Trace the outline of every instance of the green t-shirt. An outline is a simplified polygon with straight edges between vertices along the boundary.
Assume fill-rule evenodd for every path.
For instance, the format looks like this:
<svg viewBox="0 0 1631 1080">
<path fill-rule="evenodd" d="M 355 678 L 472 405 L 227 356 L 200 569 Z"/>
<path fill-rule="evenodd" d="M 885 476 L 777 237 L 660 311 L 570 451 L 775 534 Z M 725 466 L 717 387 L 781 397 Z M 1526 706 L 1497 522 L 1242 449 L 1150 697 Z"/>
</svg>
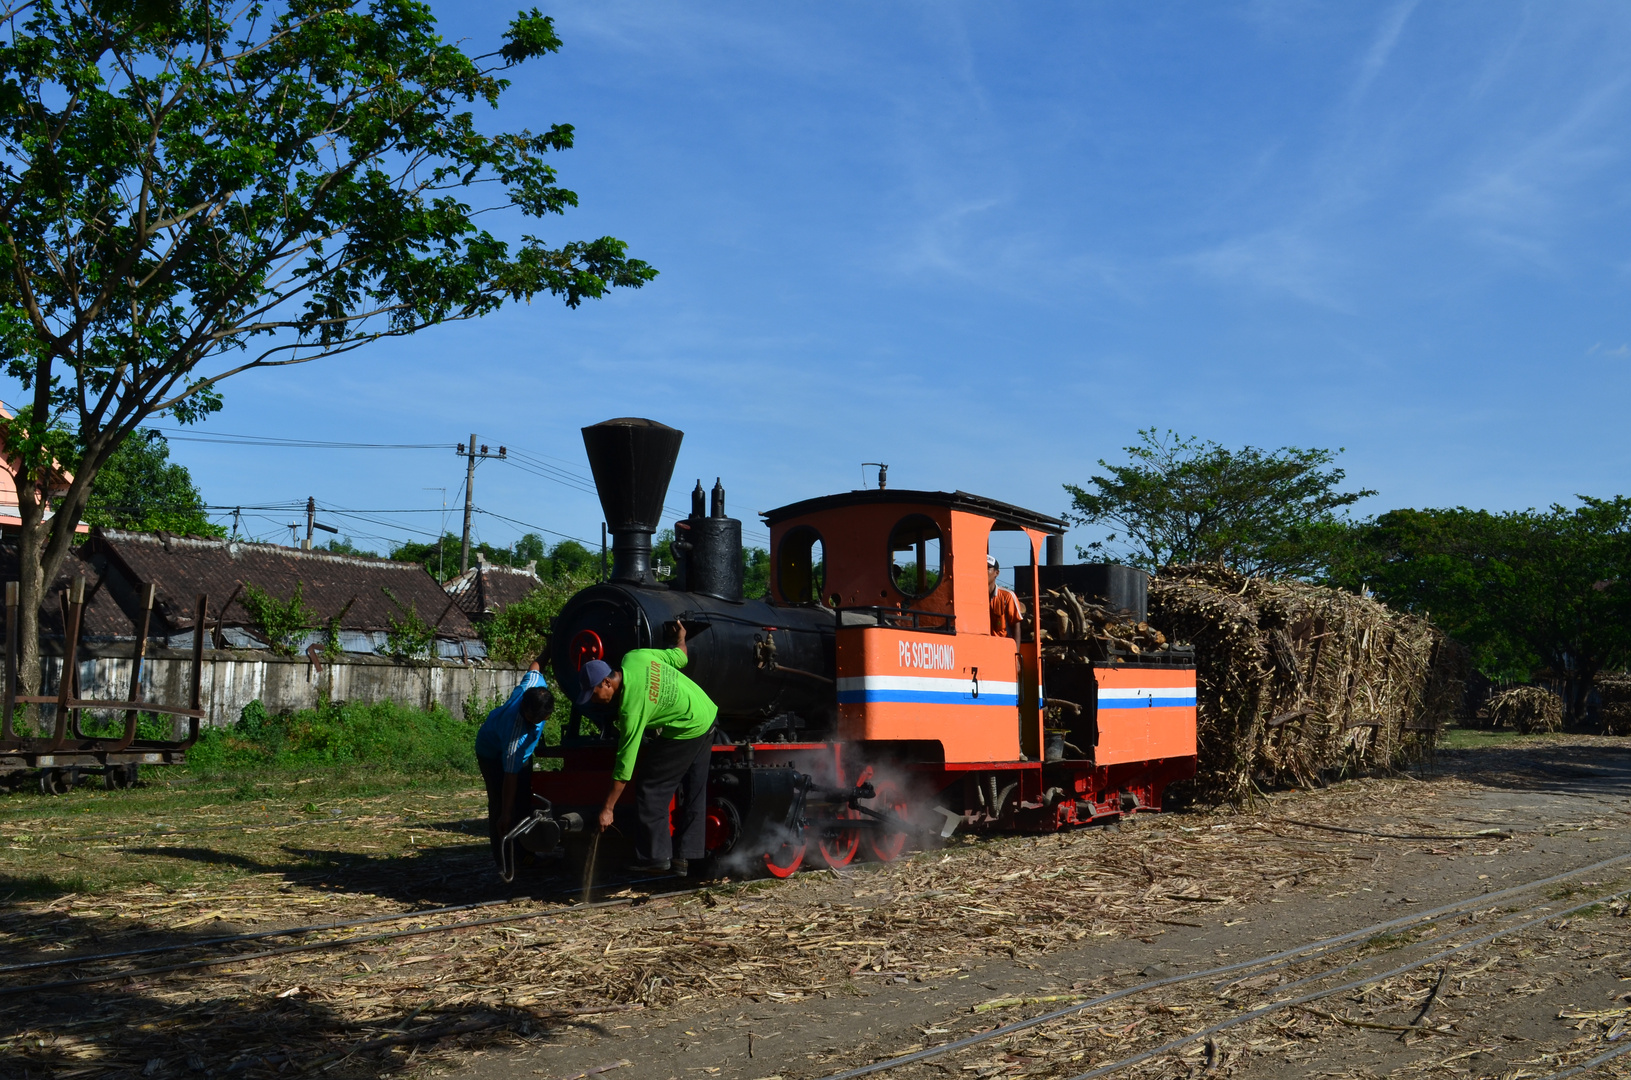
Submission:
<svg viewBox="0 0 1631 1080">
<path fill-rule="evenodd" d="M 641 739 L 648 727 L 657 737 L 676 740 L 696 738 L 705 734 L 713 727 L 718 708 L 700 687 L 678 670 L 689 662 L 687 654 L 677 649 L 636 649 L 626 654 L 621 665 L 623 684 L 615 726 L 619 736 L 614 762 L 613 780 L 627 782 L 632 776 Z"/>
</svg>

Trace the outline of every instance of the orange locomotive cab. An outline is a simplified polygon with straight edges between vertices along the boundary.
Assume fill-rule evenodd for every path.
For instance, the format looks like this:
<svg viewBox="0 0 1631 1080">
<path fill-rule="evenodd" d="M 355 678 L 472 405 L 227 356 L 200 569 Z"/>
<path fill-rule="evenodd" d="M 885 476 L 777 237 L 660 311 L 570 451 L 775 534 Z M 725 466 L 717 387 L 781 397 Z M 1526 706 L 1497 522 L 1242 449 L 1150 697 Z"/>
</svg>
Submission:
<svg viewBox="0 0 1631 1080">
<path fill-rule="evenodd" d="M 1042 738 L 1035 639 L 1026 643 L 991 634 L 985 566 L 990 534 L 995 527 L 1025 531 L 1034 555 L 1045 535 L 1062 527 L 1057 520 L 967 493 L 887 491 L 855 491 L 802 502 L 767 513 L 774 551 L 792 543 L 799 555 L 778 557 L 772 598 L 800 596 L 808 576 L 802 556 L 812 535 L 823 538 L 823 599 L 837 618 L 837 739 L 921 764 L 962 765 L 1039 761 Z"/>
</svg>

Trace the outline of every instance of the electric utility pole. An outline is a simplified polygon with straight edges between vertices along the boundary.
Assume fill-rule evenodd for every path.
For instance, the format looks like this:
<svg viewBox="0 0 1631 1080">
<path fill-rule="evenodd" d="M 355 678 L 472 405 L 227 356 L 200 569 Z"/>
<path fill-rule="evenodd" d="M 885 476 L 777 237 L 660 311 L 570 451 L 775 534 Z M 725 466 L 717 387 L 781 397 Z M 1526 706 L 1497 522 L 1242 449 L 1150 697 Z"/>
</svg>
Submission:
<svg viewBox="0 0 1631 1080">
<path fill-rule="evenodd" d="M 504 460 L 507 456 L 507 447 L 500 446 L 496 454 L 490 454 L 488 446 L 483 443 L 478 450 L 475 433 L 471 433 L 469 445 L 462 443 L 457 444 L 457 453 L 467 458 L 467 469 L 461 550 L 460 573 L 468 571 L 470 551 L 472 516 L 474 508 L 473 501 L 473 484 L 476 461 L 480 459 L 496 458 Z"/>
</svg>

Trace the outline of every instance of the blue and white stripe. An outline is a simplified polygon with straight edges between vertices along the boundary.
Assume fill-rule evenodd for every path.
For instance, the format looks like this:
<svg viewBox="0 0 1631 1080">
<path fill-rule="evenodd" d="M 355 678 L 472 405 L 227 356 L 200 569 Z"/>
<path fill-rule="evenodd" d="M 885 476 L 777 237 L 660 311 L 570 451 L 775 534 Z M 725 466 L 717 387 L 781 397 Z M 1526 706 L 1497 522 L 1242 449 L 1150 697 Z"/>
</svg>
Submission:
<svg viewBox="0 0 1631 1080">
<path fill-rule="evenodd" d="M 978 681 L 978 697 L 975 696 L 976 681 L 971 678 L 944 678 L 909 676 L 867 676 L 863 677 L 842 677 L 837 680 L 837 699 L 840 704 L 899 703 L 970 705 L 1017 707 L 1019 700 L 1019 683 L 1012 681 L 1005 682 L 982 679 Z"/>
<path fill-rule="evenodd" d="M 1114 688 L 1100 687 L 1097 693 L 1099 709 L 1127 709 L 1161 707 L 1197 707 L 1196 690 L 1192 687 L 1162 687 Z"/>
</svg>

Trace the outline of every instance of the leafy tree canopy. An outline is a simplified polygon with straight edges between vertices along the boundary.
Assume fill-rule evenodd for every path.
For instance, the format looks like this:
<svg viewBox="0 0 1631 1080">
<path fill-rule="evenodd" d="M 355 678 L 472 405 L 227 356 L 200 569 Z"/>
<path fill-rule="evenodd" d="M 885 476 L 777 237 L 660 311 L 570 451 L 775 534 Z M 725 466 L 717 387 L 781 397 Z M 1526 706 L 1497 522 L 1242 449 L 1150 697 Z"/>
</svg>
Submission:
<svg viewBox="0 0 1631 1080">
<path fill-rule="evenodd" d="M 219 537 L 226 535 L 224 528 L 210 522 L 203 510 L 206 504 L 185 466 L 170 461 L 168 443 L 159 431 L 140 428 L 115 450 L 97 474 L 88 496 L 84 520 L 91 525 L 154 532 L 163 530 L 174 534 Z"/>
<path fill-rule="evenodd" d="M 1339 451 L 1285 447 L 1271 452 L 1248 446 L 1239 450 L 1150 428 L 1139 432 L 1140 444 L 1125 448 L 1130 460 L 1125 464 L 1098 463 L 1106 474 L 1092 476 L 1089 488 L 1066 484 L 1073 505 L 1065 517 L 1079 525 L 1110 526 L 1114 531 L 1078 551 L 1084 557 L 1119 558 L 1153 573 L 1171 564 L 1218 561 L 1250 575 L 1307 576 L 1323 568 L 1345 528 L 1344 509 L 1376 491 L 1341 491 L 1346 472 L 1332 465 Z"/>
<path fill-rule="evenodd" d="M 318 550 L 339 554 L 368 557 L 379 557 L 376 551 L 362 549 L 355 544 L 349 535 L 342 538 L 331 538 L 324 544 L 319 546 Z"/>
<path fill-rule="evenodd" d="M 496 108 L 510 85 L 505 70 L 561 48 L 552 22 L 535 9 L 514 19 L 491 51 L 475 56 L 441 37 L 429 6 L 412 0 L 141 1 L 36 0 L 8 5 L 0 36 L 0 366 L 26 392 L 15 417 L 0 422 L 19 493 L 23 672 L 32 685 L 37 612 L 45 585 L 61 567 L 96 474 L 120 443 L 156 412 L 190 423 L 221 408 L 222 381 L 242 372 L 300 364 L 445 322 L 480 317 L 510 302 L 549 294 L 573 307 L 617 287 L 639 287 L 656 275 L 613 237 L 555 242 L 529 232 L 527 221 L 563 213 L 578 203 L 548 161 L 574 144 L 571 124 L 553 123 L 542 130 L 484 131 L 474 110 Z M 74 481 L 49 520 L 43 504 L 53 461 L 78 463 Z"/>
<path fill-rule="evenodd" d="M 1631 499 L 1621 497 L 1605 500 L 1581 497 L 1579 506 L 1497 513 L 1462 508 L 1391 511 L 1355 529 L 1328 572 L 1331 583 L 1350 588 L 1370 587 L 1388 604 L 1423 614 L 1473 649 L 1476 666 L 1492 677 L 1528 679 L 1543 673 L 1565 681 L 1571 710 L 1578 716 L 1595 672 L 1631 662 Z"/>
<path fill-rule="evenodd" d="M 547 578 L 580 573 L 592 565 L 598 570 L 599 556 L 575 541 L 560 541 L 546 551 L 541 537 L 534 533 L 524 534 L 511 548 L 497 547 L 485 542 L 473 542 L 471 546 L 472 562 L 478 554 L 494 565 L 521 567 L 533 562 L 540 577 Z M 457 576 L 462 537 L 449 531 L 443 536 L 439 550 L 437 541 L 409 541 L 392 548 L 390 557 L 396 560 L 418 562 L 434 577 L 445 581 Z"/>
</svg>

